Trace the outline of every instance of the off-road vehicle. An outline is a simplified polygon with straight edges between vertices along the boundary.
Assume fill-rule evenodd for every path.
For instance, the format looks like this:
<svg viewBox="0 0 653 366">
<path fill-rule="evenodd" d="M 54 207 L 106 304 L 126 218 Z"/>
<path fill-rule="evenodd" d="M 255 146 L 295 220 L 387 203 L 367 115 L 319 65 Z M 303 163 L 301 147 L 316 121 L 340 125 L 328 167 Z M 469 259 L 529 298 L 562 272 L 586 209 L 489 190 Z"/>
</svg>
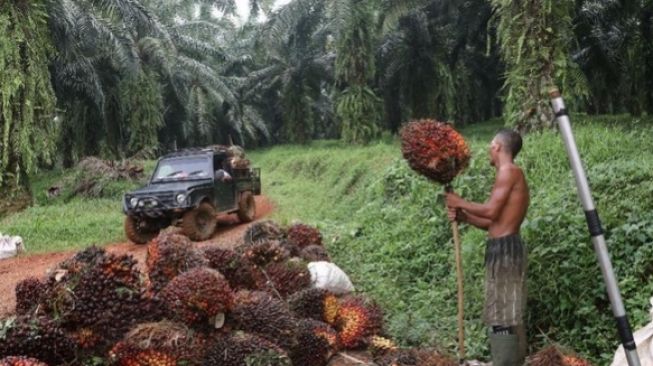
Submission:
<svg viewBox="0 0 653 366">
<path fill-rule="evenodd" d="M 261 193 L 260 169 L 251 169 L 240 148 L 220 146 L 211 148 L 186 150 L 166 155 L 159 159 L 148 184 L 144 187 L 125 194 L 123 198 L 123 211 L 126 215 L 124 229 L 127 237 L 135 243 L 142 244 L 146 243 L 156 236 L 161 229 L 171 225 L 180 225 L 184 234 L 196 241 L 210 239 L 216 227 L 218 214 L 236 213 L 242 222 L 251 222 L 255 216 L 255 203 L 254 196 Z"/>
</svg>

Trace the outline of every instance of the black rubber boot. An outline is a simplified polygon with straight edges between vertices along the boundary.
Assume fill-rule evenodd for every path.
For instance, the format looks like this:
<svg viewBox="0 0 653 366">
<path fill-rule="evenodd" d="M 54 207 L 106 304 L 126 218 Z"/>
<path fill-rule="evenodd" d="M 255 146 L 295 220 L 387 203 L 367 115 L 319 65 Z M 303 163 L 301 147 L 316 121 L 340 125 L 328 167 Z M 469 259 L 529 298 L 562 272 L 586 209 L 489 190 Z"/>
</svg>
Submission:
<svg viewBox="0 0 653 366">
<path fill-rule="evenodd" d="M 524 362 L 523 350 L 521 350 L 519 337 L 515 334 L 498 334 L 490 332 L 489 339 L 490 337 L 490 341 L 492 360 L 492 366 L 522 366 Z"/>
</svg>

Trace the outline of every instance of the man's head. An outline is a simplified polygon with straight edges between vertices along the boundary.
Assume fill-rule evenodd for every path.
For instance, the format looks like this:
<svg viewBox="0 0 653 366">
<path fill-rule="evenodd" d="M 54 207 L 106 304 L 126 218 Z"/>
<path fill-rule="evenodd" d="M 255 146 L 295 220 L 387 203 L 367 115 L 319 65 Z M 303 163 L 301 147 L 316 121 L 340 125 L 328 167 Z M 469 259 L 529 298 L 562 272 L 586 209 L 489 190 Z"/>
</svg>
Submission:
<svg viewBox="0 0 653 366">
<path fill-rule="evenodd" d="M 522 146 L 522 139 L 519 133 L 511 129 L 504 128 L 498 131 L 490 145 L 490 159 L 491 165 L 495 166 L 498 162 L 501 154 L 505 154 L 512 159 L 514 159 L 520 151 Z"/>
</svg>

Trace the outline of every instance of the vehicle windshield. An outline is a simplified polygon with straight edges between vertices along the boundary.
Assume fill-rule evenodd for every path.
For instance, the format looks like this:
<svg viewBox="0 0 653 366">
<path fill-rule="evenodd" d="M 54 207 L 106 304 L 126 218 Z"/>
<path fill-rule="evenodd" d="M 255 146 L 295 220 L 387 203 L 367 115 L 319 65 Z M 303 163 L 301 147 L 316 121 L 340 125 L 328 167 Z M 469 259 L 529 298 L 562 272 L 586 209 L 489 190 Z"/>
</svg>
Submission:
<svg viewBox="0 0 653 366">
<path fill-rule="evenodd" d="M 210 178 L 210 168 L 209 159 L 202 157 L 200 158 L 194 158 L 172 159 L 164 160 L 160 161 L 156 170 L 153 176 L 153 181 L 172 180 L 201 179 Z"/>
</svg>

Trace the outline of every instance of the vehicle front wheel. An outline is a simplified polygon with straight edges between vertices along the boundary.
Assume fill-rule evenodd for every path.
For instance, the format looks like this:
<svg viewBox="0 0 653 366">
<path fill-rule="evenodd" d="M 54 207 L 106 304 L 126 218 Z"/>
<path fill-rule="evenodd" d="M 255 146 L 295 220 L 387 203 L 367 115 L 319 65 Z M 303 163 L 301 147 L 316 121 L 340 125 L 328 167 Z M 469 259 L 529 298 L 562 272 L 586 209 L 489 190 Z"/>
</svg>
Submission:
<svg viewBox="0 0 653 366">
<path fill-rule="evenodd" d="M 256 206 L 254 196 L 251 192 L 248 191 L 241 194 L 239 202 L 238 210 L 237 214 L 241 222 L 247 223 L 253 221 L 255 217 L 256 211 Z"/>
<path fill-rule="evenodd" d="M 209 239 L 211 237 L 215 230 L 217 222 L 215 211 L 211 205 L 207 203 L 202 203 L 199 207 L 184 214 L 182 221 L 182 230 L 184 234 L 194 241 L 201 241 Z"/>
<path fill-rule="evenodd" d="M 146 219 L 129 216 L 126 216 L 124 223 L 124 230 L 126 235 L 128 239 L 136 244 L 146 244 L 151 240 L 159 233 L 159 229 L 151 225 Z"/>
</svg>

